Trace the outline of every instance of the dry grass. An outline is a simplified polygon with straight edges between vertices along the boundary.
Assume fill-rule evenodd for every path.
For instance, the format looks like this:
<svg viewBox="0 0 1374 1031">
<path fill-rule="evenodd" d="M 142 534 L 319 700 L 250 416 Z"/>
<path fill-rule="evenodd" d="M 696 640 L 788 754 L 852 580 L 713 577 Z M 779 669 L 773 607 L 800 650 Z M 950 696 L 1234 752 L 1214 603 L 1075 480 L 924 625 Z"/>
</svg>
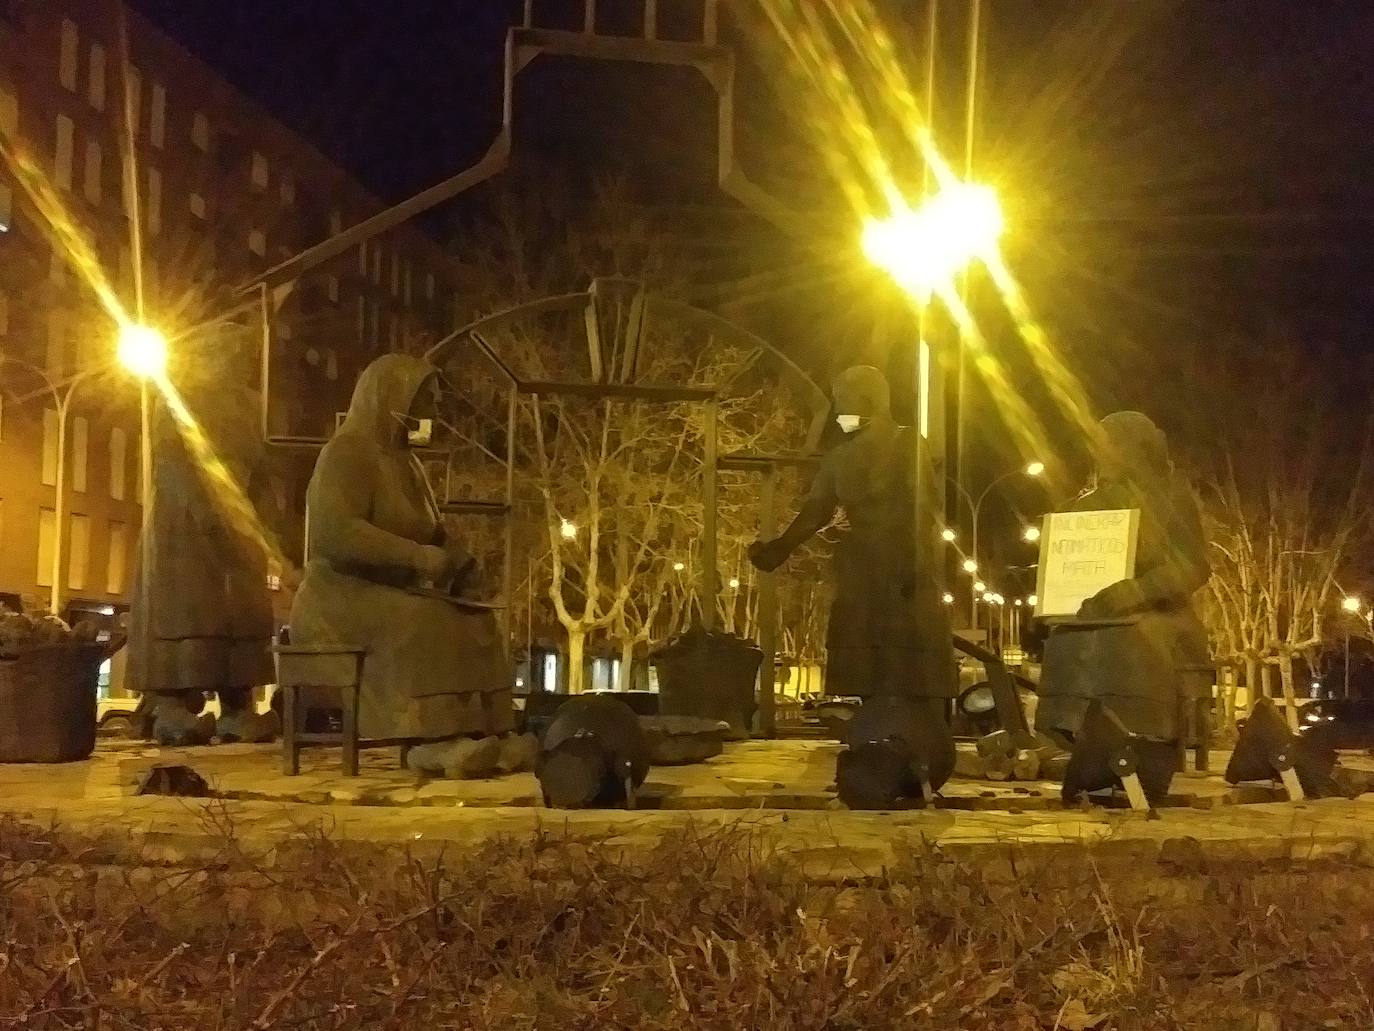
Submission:
<svg viewBox="0 0 1374 1031">
<path fill-rule="evenodd" d="M 542 839 L 492 844 L 446 855 L 338 843 L 322 836 L 257 857 L 226 835 L 224 849 L 212 860 L 162 866 L 13 823 L 0 824 L 0 1028 L 248 1028 L 677 1029 L 1141 1029 L 1374 1028 L 1374 871 L 1352 865 L 1236 866 L 1182 873 L 1073 852 L 999 856 L 977 865 L 932 853 L 908 855 L 885 879 L 847 885 L 808 883 L 745 834 L 684 832 L 651 851 L 625 855 L 587 843 Z"/>
</svg>

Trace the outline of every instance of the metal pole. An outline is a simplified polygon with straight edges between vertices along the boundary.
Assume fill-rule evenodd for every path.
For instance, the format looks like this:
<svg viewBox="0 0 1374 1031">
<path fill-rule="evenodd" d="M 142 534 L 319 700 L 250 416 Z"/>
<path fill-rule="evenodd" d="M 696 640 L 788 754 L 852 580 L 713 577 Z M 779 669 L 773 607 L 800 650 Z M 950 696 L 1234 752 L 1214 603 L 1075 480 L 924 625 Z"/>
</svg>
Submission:
<svg viewBox="0 0 1374 1031">
<path fill-rule="evenodd" d="M 717 460 L 719 401 L 712 399 L 706 403 L 705 449 L 703 475 L 703 537 L 701 551 L 701 615 L 703 628 L 714 631 L 717 622 L 716 603 L 719 590 L 717 560 Z"/>
<path fill-rule="evenodd" d="M 1344 638 L 1344 697 L 1349 700 L 1350 694 L 1350 636 L 1348 626 Z"/>
<path fill-rule="evenodd" d="M 152 581 L 152 539 L 154 492 L 152 458 L 151 398 L 147 378 L 140 379 L 140 421 L 141 528 L 140 557 L 141 604 L 143 609 L 141 646 L 143 657 L 143 675 L 146 681 L 138 687 L 141 693 L 147 693 L 151 686 L 153 666 L 153 609 L 154 587 Z"/>
<path fill-rule="evenodd" d="M 967 183 L 973 177 L 976 116 L 977 85 L 979 70 L 979 46 L 981 15 L 981 0 L 971 0 L 968 39 L 968 59 L 966 84 L 964 178 Z M 961 482 L 964 475 L 966 437 L 967 335 L 961 328 L 958 335 L 956 439 L 956 452 L 955 479 Z M 960 299 L 967 306 L 968 276 L 966 271 L 960 278 Z"/>
<path fill-rule="evenodd" d="M 56 481 L 54 489 L 54 532 L 51 569 L 50 612 L 60 618 L 61 605 L 65 507 L 65 485 L 66 427 L 73 389 L 69 389 L 65 395 L 60 395 L 54 390 L 54 396 L 57 400 L 57 434 Z"/>
<path fill-rule="evenodd" d="M 758 602 L 759 642 L 762 655 L 759 676 L 759 734 L 765 738 L 776 737 L 775 689 L 776 671 L 777 573 L 759 573 L 758 582 L 759 598 Z M 777 472 L 776 466 L 770 463 L 764 476 L 761 489 L 759 539 L 773 539 L 776 532 L 775 500 Z"/>
<path fill-rule="evenodd" d="M 503 584 L 505 608 L 503 612 L 503 631 L 507 649 L 513 649 L 513 558 L 515 513 L 514 508 L 514 487 L 518 398 L 516 388 L 512 386 L 508 399 L 507 443 L 507 461 L 505 495 L 506 506 L 504 536 Z"/>
</svg>

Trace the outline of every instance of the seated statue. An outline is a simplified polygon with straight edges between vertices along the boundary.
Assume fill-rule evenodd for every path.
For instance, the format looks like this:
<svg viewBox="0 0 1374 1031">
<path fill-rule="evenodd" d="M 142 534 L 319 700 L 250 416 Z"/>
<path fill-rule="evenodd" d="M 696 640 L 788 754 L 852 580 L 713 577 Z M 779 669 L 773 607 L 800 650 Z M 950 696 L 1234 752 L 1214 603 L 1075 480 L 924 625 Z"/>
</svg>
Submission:
<svg viewBox="0 0 1374 1031">
<path fill-rule="evenodd" d="M 1102 419 L 1095 483 L 1068 507 L 1068 511 L 1140 509 L 1135 575 L 1105 588 L 1083 603 L 1077 616 L 1086 625 L 1053 627 L 1045 646 L 1035 727 L 1048 735 L 1072 743 L 1091 702 L 1098 699 L 1145 748 L 1178 739 L 1179 698 L 1196 691 L 1197 669 L 1208 662 L 1207 634 L 1191 603 L 1192 596 L 1208 580 L 1209 568 L 1199 509 L 1191 490 L 1169 461 L 1166 437 L 1149 418 L 1137 412 L 1117 412 Z M 1172 749 L 1155 748 L 1163 760 Z M 1113 626 L 1091 621 L 1124 621 Z"/>
<path fill-rule="evenodd" d="M 420 358 L 389 353 L 375 360 L 361 373 L 345 420 L 319 457 L 307 494 L 307 563 L 289 620 L 293 645 L 341 645 L 366 649 L 356 722 L 361 738 L 437 742 L 411 759 L 429 768 L 452 769 L 442 754 L 449 743 L 470 751 L 471 739 L 503 734 L 513 728 L 513 671 L 493 613 L 454 604 L 475 571 L 475 560 L 447 533 L 421 464 L 409 448 L 426 443 L 438 404 L 438 371 Z"/>
</svg>

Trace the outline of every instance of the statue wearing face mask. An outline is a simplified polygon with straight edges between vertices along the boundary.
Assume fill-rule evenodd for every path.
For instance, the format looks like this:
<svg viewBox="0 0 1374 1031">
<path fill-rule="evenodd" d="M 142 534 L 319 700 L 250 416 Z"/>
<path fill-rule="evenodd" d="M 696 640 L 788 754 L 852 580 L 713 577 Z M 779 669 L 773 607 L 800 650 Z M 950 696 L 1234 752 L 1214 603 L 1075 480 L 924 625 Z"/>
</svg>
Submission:
<svg viewBox="0 0 1374 1031">
<path fill-rule="evenodd" d="M 414 593 L 422 587 L 457 593 L 476 567 L 473 559 L 447 534 L 435 499 L 412 447 L 428 444 L 437 410 L 437 370 L 417 357 L 394 354 L 378 357 L 360 376 L 345 421 L 321 453 L 307 493 L 308 562 L 291 614 L 292 644 L 342 644 L 366 649 L 357 725 L 362 738 L 444 740 L 500 734 L 512 729 L 512 672 L 492 613 L 462 609 L 441 598 Z"/>
<path fill-rule="evenodd" d="M 898 425 L 891 417 L 888 384 L 878 369 L 857 366 L 842 373 L 832 385 L 837 422 L 846 438 L 826 456 L 799 513 L 781 537 L 754 543 L 748 554 L 753 565 L 767 572 L 777 568 L 803 543 L 830 523 L 837 509 L 843 508 L 850 526 L 834 552 L 835 595 L 827 631 L 826 691 L 832 695 L 947 699 L 956 689 L 947 614 L 939 601 L 931 550 L 922 555 L 918 570 L 913 522 L 915 516 L 912 477 L 913 430 Z M 933 522 L 922 538 L 934 547 Z M 934 513 L 933 490 L 924 511 Z M 933 473 L 927 471 L 925 482 L 933 487 Z"/>
</svg>

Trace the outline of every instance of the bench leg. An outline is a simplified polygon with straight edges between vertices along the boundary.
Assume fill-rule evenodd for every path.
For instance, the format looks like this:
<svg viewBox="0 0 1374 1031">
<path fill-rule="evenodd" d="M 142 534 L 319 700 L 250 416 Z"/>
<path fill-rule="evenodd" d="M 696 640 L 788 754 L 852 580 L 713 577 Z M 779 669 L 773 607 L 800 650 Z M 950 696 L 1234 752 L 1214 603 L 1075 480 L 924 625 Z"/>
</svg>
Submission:
<svg viewBox="0 0 1374 1031">
<path fill-rule="evenodd" d="M 300 748 L 297 738 L 298 729 L 297 708 L 297 688 L 293 685 L 281 685 L 280 689 L 282 696 L 282 747 L 283 773 L 287 776 L 297 776 L 300 772 L 299 754 Z"/>
<path fill-rule="evenodd" d="M 358 697 L 356 686 L 352 692 L 351 698 L 345 696 L 342 717 L 343 774 L 348 777 L 357 777 L 359 773 L 357 714 Z"/>
</svg>

